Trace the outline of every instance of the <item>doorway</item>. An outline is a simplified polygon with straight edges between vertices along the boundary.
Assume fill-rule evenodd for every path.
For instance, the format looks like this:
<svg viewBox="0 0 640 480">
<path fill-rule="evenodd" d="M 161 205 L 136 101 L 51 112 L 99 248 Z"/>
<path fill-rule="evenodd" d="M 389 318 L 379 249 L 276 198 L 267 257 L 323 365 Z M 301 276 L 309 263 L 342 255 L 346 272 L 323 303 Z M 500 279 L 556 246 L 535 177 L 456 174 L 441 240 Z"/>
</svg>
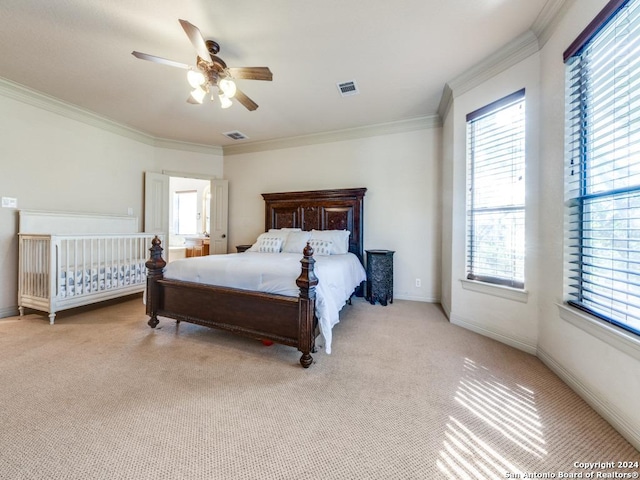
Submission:
<svg viewBox="0 0 640 480">
<path fill-rule="evenodd" d="M 175 172 L 145 172 L 145 232 L 162 233 L 164 237 L 165 260 L 169 261 L 190 256 L 227 253 L 228 181 L 216 179 L 205 175 L 184 174 Z"/>
</svg>

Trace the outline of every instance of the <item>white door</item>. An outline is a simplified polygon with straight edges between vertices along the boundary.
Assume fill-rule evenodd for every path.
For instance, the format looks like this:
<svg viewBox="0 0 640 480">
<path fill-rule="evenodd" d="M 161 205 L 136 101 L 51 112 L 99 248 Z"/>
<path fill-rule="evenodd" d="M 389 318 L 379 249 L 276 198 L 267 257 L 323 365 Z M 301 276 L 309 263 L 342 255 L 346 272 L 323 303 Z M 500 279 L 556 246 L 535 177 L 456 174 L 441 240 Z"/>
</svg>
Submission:
<svg viewBox="0 0 640 480">
<path fill-rule="evenodd" d="M 168 249 L 169 218 L 170 192 L 168 175 L 152 172 L 145 172 L 145 177 L 144 232 L 151 233 L 157 233 L 163 235 L 163 247 Z"/>
<path fill-rule="evenodd" d="M 228 180 L 211 180 L 211 189 L 210 210 L 211 214 L 210 223 L 210 254 L 226 254 L 228 246 L 227 229 L 228 231 Z"/>
<path fill-rule="evenodd" d="M 145 213 L 144 228 L 145 232 L 162 234 L 164 239 L 163 246 L 168 249 L 169 230 L 170 192 L 169 175 L 152 172 L 145 172 Z M 210 232 L 210 254 L 227 254 L 228 199 L 228 181 L 212 179 L 210 190 L 211 194 L 210 205 L 210 225 L 206 230 Z"/>
</svg>

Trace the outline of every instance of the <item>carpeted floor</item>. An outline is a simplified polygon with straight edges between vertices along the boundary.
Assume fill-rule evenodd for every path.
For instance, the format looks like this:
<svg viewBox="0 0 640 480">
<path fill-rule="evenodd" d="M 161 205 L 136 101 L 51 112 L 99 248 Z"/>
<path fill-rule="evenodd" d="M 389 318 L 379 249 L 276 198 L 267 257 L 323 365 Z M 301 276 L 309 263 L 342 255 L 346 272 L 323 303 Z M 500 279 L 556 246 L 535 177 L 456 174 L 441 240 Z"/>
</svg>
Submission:
<svg viewBox="0 0 640 480">
<path fill-rule="evenodd" d="M 83 308 L 60 313 L 51 327 L 43 314 L 0 320 L 0 478 L 5 479 L 409 479 L 481 479 L 524 478 L 523 474 L 570 472 L 586 474 L 588 470 L 574 466 L 574 462 L 640 461 L 640 454 L 535 357 L 448 323 L 438 305 L 403 301 L 382 308 L 357 299 L 341 312 L 341 323 L 334 329 L 333 354 L 317 353 L 308 371 L 298 366 L 299 353 L 293 348 L 276 345 L 266 348 L 261 342 L 162 318 L 157 330 L 149 329 L 140 297 L 111 303 L 99 308 Z"/>
</svg>

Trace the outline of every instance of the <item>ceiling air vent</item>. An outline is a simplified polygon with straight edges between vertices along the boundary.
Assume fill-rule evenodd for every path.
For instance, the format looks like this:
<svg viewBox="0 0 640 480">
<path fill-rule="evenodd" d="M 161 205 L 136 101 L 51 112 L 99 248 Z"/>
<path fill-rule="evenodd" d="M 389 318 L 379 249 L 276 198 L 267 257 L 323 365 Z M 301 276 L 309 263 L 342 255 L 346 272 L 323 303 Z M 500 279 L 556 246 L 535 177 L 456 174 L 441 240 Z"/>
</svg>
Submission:
<svg viewBox="0 0 640 480">
<path fill-rule="evenodd" d="M 229 131 L 231 132 L 226 132 L 222 134 L 234 140 L 241 140 L 248 139 L 249 137 L 239 131 Z"/>
<path fill-rule="evenodd" d="M 353 80 L 351 81 L 337 83 L 337 86 L 340 92 L 341 96 L 346 97 L 344 96 L 349 96 L 358 94 L 359 92 L 356 82 Z"/>
</svg>

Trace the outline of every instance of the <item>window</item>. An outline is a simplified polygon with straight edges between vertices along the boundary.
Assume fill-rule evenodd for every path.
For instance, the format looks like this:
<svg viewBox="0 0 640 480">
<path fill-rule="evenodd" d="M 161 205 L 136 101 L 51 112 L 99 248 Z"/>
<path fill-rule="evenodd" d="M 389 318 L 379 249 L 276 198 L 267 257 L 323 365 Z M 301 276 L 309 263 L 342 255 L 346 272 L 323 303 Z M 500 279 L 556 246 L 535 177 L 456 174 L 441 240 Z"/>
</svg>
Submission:
<svg viewBox="0 0 640 480">
<path fill-rule="evenodd" d="M 615 325 L 640 335 L 640 33 L 640 0 L 616 1 L 610 3 L 565 52 L 566 74 L 566 200 L 568 215 L 566 268 L 568 273 L 567 290 L 569 303 Z"/>
<path fill-rule="evenodd" d="M 467 115 L 468 196 L 467 219 L 467 279 L 524 289 L 525 209 L 525 93 L 523 89 Z"/>
<path fill-rule="evenodd" d="M 197 191 L 193 190 L 194 191 L 176 191 L 173 198 L 173 231 L 177 234 L 181 235 L 197 233 L 197 221 L 198 217 L 197 206 Z"/>
</svg>

